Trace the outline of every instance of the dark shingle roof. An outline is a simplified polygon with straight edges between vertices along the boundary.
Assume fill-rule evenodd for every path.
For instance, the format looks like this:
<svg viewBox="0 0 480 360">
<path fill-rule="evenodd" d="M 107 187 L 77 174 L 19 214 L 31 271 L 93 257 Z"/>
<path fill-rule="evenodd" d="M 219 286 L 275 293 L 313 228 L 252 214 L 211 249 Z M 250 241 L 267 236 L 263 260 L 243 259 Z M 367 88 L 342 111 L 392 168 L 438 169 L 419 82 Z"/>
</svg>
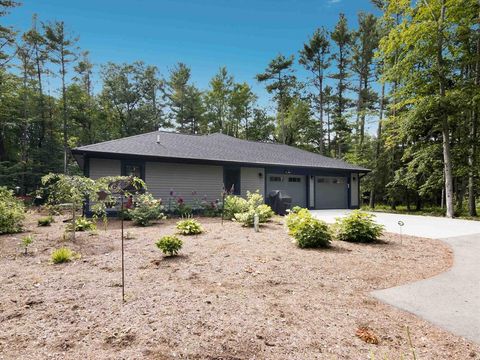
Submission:
<svg viewBox="0 0 480 360">
<path fill-rule="evenodd" d="M 218 133 L 206 135 L 190 135 L 158 131 L 133 136 L 79 147 L 72 150 L 73 154 L 90 153 L 95 153 L 142 156 L 191 160 L 203 160 L 236 163 L 301 167 L 369 171 L 365 168 L 347 163 L 341 160 L 327 157 L 286 145 L 280 144 L 256 142 L 239 139 Z"/>
</svg>

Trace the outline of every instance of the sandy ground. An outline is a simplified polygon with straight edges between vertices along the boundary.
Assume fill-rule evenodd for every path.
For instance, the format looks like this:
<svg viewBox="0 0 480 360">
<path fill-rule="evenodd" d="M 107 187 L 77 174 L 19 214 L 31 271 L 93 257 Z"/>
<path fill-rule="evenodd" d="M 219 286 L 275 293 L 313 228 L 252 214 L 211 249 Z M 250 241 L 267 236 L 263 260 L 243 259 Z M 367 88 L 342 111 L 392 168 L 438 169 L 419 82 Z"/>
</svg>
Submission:
<svg viewBox="0 0 480 360">
<path fill-rule="evenodd" d="M 404 236 L 402 243 L 397 235 L 387 234 L 382 242 L 370 245 L 335 242 L 329 250 L 302 250 L 295 247 L 288 236 L 280 218 L 264 226 L 259 234 L 230 221 L 221 226 L 219 219 L 200 219 L 207 232 L 201 235 L 185 238 L 181 256 L 166 259 L 153 244 L 160 236 L 174 232 L 174 219 L 141 229 L 127 224 L 129 234 L 135 237 L 125 241 L 126 259 L 126 304 L 121 301 L 121 282 L 119 222 L 111 221 L 107 232 L 100 227 L 96 234 L 82 233 L 75 242 L 61 240 L 64 226 L 59 218 L 50 228 L 37 228 L 35 214 L 25 228 L 36 237 L 31 256 L 23 256 L 18 245 L 23 234 L 0 237 L 0 359 L 355 359 L 412 358 L 405 329 L 409 328 L 417 359 L 480 359 L 480 347 L 440 329 L 414 316 L 378 302 L 369 295 L 370 291 L 429 277 L 448 269 L 452 261 L 451 251 L 439 241 Z M 65 245 L 81 254 L 81 258 L 70 263 L 59 265 L 50 264 L 51 250 Z M 357 329 L 367 327 L 371 335 L 378 339 L 378 344 L 369 344 L 356 336 Z"/>
</svg>

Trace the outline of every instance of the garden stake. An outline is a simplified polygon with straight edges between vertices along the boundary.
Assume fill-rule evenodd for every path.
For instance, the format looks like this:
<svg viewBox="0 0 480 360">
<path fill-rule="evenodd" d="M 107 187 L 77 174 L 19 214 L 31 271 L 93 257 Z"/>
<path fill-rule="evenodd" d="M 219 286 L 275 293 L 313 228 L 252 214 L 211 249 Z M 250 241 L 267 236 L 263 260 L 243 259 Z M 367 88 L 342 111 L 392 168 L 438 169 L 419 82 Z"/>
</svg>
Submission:
<svg viewBox="0 0 480 360">
<path fill-rule="evenodd" d="M 402 228 L 404 226 L 404 222 L 400 220 L 399 222 L 398 220 L 398 224 L 400 228 L 400 234 L 401 246 L 403 243 Z"/>
<path fill-rule="evenodd" d="M 121 217 L 121 254 L 122 274 L 122 298 L 123 304 L 125 301 L 124 291 L 125 285 L 124 264 L 124 218 L 123 214 L 124 208 L 124 204 L 123 200 L 124 200 L 123 194 L 120 195 L 121 201 L 121 212 L 122 216 Z"/>
</svg>

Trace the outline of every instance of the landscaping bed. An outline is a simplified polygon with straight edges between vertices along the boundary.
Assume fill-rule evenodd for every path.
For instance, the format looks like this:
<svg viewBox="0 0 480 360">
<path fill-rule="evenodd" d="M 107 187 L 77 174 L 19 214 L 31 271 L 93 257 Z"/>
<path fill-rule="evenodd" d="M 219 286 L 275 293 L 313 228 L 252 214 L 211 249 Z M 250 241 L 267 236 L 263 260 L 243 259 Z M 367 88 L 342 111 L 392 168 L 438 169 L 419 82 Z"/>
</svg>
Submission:
<svg viewBox="0 0 480 360">
<path fill-rule="evenodd" d="M 179 236 L 184 242 L 178 257 L 164 257 L 154 244 L 158 238 L 175 232 L 175 220 L 165 220 L 150 227 L 140 228 L 126 222 L 129 239 L 125 240 L 126 304 L 121 301 L 120 222 L 111 219 L 106 232 L 100 222 L 96 233 L 77 233 L 76 242 L 61 240 L 65 226 L 58 216 L 51 227 L 37 227 L 38 214 L 29 213 L 25 233 L 0 236 L 0 359 L 120 359 L 175 359 L 369 359 L 412 357 L 406 329 L 410 330 L 413 345 L 418 359 L 463 359 L 480 357 L 480 347 L 440 329 L 412 315 L 382 304 L 369 295 L 370 291 L 430 277 L 448 269 L 453 261 L 451 251 L 441 242 L 433 240 L 386 234 L 380 243 L 358 244 L 334 241 L 329 249 L 305 250 L 293 245 L 280 217 L 262 226 L 259 233 L 233 222 L 212 218 L 198 218 L 206 232 L 193 236 Z M 49 261 L 52 250 L 66 246 L 81 256 L 68 263 L 54 265 Z M 27 257 L 23 255 L 19 243 L 28 232 L 36 237 Z M 379 344 L 368 344 L 356 335 L 366 333 Z"/>
</svg>

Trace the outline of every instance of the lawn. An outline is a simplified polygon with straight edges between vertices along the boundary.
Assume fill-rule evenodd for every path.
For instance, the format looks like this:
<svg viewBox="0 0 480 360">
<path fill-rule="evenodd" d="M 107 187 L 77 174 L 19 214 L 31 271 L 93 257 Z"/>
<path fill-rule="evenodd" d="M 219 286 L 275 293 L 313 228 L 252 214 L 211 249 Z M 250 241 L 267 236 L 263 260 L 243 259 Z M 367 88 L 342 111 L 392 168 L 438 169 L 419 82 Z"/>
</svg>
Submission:
<svg viewBox="0 0 480 360">
<path fill-rule="evenodd" d="M 126 223 L 129 239 L 125 241 L 126 261 L 126 304 L 121 302 L 120 222 L 109 221 L 107 232 L 100 223 L 96 233 L 80 233 L 75 242 L 62 240 L 64 226 L 59 216 L 51 227 L 36 227 L 38 215 L 29 213 L 25 233 L 0 237 L 0 359 L 141 359 L 370 359 L 412 357 L 406 329 L 410 329 L 412 341 L 418 359 L 465 359 L 480 356 L 480 347 L 440 329 L 414 316 L 378 302 L 368 294 L 371 290 L 389 287 L 432 276 L 448 269 L 452 261 L 451 251 L 439 241 L 404 236 L 402 242 L 396 235 L 386 234 L 381 242 L 373 244 L 355 244 L 335 241 L 331 248 L 322 250 L 303 250 L 296 247 L 287 234 L 280 217 L 261 227 L 259 234 L 230 221 L 222 225 L 219 219 L 199 218 L 206 233 L 190 237 L 182 236 L 184 246 L 178 257 L 166 258 L 153 244 L 159 237 L 174 232 L 175 220 L 166 220 L 149 227 L 142 228 Z M 82 256 L 68 263 L 55 265 L 50 263 L 50 253 L 61 246 L 67 246 Z M 25 234 L 34 234 L 35 239 L 28 256 L 23 255 L 19 243 Z M 362 328 L 371 339 L 378 338 L 378 344 L 367 343 L 355 334 Z"/>
</svg>

